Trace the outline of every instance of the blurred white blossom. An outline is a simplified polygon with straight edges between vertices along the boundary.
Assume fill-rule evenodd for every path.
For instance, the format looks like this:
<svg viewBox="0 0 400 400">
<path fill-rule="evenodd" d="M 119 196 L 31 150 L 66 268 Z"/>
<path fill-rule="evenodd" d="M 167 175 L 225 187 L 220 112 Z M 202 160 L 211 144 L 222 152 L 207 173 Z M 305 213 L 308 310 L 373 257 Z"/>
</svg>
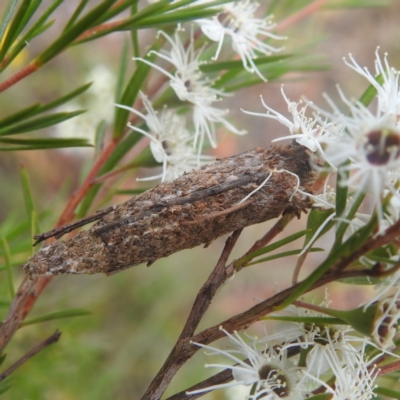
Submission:
<svg viewBox="0 0 400 400">
<path fill-rule="evenodd" d="M 108 123 L 112 123 L 114 112 L 114 93 L 116 82 L 116 76 L 104 65 L 100 64 L 91 69 L 84 80 L 92 83 L 91 87 L 82 95 L 59 108 L 58 111 L 63 112 L 70 112 L 79 109 L 87 109 L 87 111 L 76 117 L 72 118 L 54 126 L 54 135 L 65 138 L 78 136 L 87 138 L 94 143 L 96 128 L 101 121 Z M 76 149 L 61 149 L 64 151 L 73 152 L 75 154 L 80 154 L 82 150 L 78 153 Z"/>
<path fill-rule="evenodd" d="M 153 107 L 149 99 L 142 92 L 140 94 L 146 113 L 144 114 L 133 108 L 120 105 L 117 106 L 126 109 L 142 118 L 146 123 L 149 130 L 148 132 L 131 124 L 127 125 L 132 129 L 141 133 L 150 138 L 150 148 L 154 158 L 158 162 L 162 163 L 163 169 L 162 174 L 143 179 L 141 180 L 157 179 L 161 178 L 161 181 L 170 181 L 175 179 L 180 176 L 185 172 L 189 172 L 194 169 L 212 160 L 212 157 L 198 155 L 193 145 L 194 137 L 186 127 L 186 121 L 184 117 L 177 114 L 173 111 L 164 107 L 159 114 Z"/>
</svg>

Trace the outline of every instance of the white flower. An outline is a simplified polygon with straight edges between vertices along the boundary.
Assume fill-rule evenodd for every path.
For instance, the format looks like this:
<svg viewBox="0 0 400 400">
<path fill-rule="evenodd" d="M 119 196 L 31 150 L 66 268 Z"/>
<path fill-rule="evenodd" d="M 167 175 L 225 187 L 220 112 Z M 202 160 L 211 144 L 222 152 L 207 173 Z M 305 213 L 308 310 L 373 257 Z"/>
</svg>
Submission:
<svg viewBox="0 0 400 400">
<path fill-rule="evenodd" d="M 359 66 L 351 54 L 349 54 L 350 62 L 345 59 L 344 60 L 347 66 L 348 66 L 367 79 L 370 84 L 377 90 L 378 102 L 379 102 L 378 106 L 381 112 L 393 115 L 397 117 L 400 113 L 400 103 L 399 78 L 399 71 L 390 66 L 387 59 L 387 53 L 384 54 L 383 64 L 379 54 L 379 46 L 374 54 L 376 54 L 375 67 L 376 76 L 381 75 L 383 80 L 383 85 L 379 84 L 374 76 L 369 71 L 366 67 L 362 68 Z"/>
<path fill-rule="evenodd" d="M 379 371 L 372 364 L 365 352 L 366 348 L 367 342 L 363 340 L 361 348 L 356 349 L 352 352 L 350 360 L 342 359 L 341 354 L 328 345 L 326 352 L 326 359 L 329 365 L 329 374 L 333 374 L 334 378 L 334 385 L 328 385 L 324 379 L 320 379 L 320 375 L 316 374 L 315 371 L 310 371 L 308 367 L 304 374 L 326 389 L 326 393 L 332 394 L 332 400 L 341 400 L 356 399 L 367 400 L 376 397 L 374 390 L 376 386 L 375 383 Z"/>
<path fill-rule="evenodd" d="M 286 139 L 296 139 L 296 142 L 306 147 L 313 152 L 319 152 L 325 159 L 322 144 L 335 140 L 326 129 L 327 124 L 322 122 L 317 118 L 311 118 L 306 115 L 307 105 L 304 106 L 298 109 L 302 102 L 291 102 L 285 94 L 282 85 L 281 89 L 282 95 L 288 106 L 288 110 L 292 115 L 292 120 L 285 117 L 265 104 L 263 98 L 261 97 L 262 104 L 267 109 L 267 113 L 257 113 L 241 110 L 250 115 L 260 116 L 276 120 L 289 129 L 290 135 L 277 139 L 273 140 L 273 142 Z"/>
<path fill-rule="evenodd" d="M 349 101 L 339 88 L 339 93 L 343 101 L 349 107 L 350 115 L 343 114 L 327 96 L 328 101 L 333 109 L 334 113 L 329 113 L 311 104 L 311 106 L 333 123 L 325 128 L 331 131 L 331 137 L 336 135 L 338 139 L 327 142 L 325 150 L 325 154 L 327 161 L 337 167 L 342 179 L 341 185 L 355 189 L 354 199 L 362 193 L 368 193 L 373 197 L 380 222 L 384 220 L 382 205 L 382 198 L 385 191 L 389 191 L 395 197 L 399 196 L 397 185 L 398 181 L 393 180 L 393 171 L 400 168 L 400 129 L 392 115 L 378 111 L 373 113 L 358 101 Z M 348 178 L 346 176 L 347 172 L 351 172 Z"/>
<path fill-rule="evenodd" d="M 268 400 L 277 400 L 282 398 L 290 400 L 299 399 L 303 399 L 306 394 L 301 386 L 301 371 L 289 361 L 286 356 L 286 352 L 279 349 L 268 344 L 263 345 L 263 352 L 257 347 L 260 343 L 255 338 L 252 339 L 252 345 L 247 344 L 236 331 L 233 335 L 221 328 L 235 348 L 224 351 L 216 348 L 198 343 L 193 344 L 212 351 L 209 355 L 220 354 L 226 357 L 236 363 L 235 365 L 213 364 L 206 365 L 206 367 L 214 367 L 226 369 L 231 369 L 234 381 L 190 392 L 192 394 L 207 392 L 211 390 L 241 385 L 249 386 L 253 384 L 254 394 L 250 394 L 247 398 L 249 400 L 255 400 L 261 398 Z M 247 363 L 242 358 L 249 359 Z"/>
<path fill-rule="evenodd" d="M 379 350 L 383 347 L 379 344 L 373 343 L 369 338 L 360 336 L 354 329 L 346 325 L 325 325 L 321 323 L 280 321 L 275 335 L 268 335 L 267 340 L 274 340 L 279 339 L 279 333 L 286 344 L 281 347 L 286 349 L 300 347 L 307 350 L 305 374 L 310 378 L 312 377 L 317 380 L 323 379 L 331 375 L 338 369 L 347 367 L 351 369 L 360 364 L 360 351 L 364 349 L 367 344 Z M 315 320 L 320 317 L 327 317 L 324 313 L 291 305 L 277 315 L 292 316 L 297 319 L 311 317 Z M 382 354 L 381 350 L 375 354 L 375 358 L 370 360 L 364 357 L 364 363 L 367 367 L 377 358 Z M 328 297 L 320 306 L 328 307 Z"/>
<path fill-rule="evenodd" d="M 194 137 L 186 128 L 186 123 L 185 118 L 165 108 L 158 114 L 147 97 L 141 93 L 140 94 L 146 113 L 144 114 L 132 108 L 120 105 L 119 107 L 126 109 L 141 117 L 146 123 L 149 129 L 149 133 L 135 126 L 128 124 L 130 128 L 143 134 L 151 139 L 150 144 L 151 151 L 155 160 L 163 164 L 163 171 L 161 175 L 157 175 L 149 178 L 144 178 L 144 180 L 161 178 L 162 181 L 171 181 L 182 175 L 184 172 L 188 172 L 194 169 L 212 159 L 211 157 L 197 155 L 193 146 Z"/>
<path fill-rule="evenodd" d="M 244 0 L 242 1 L 229 3 L 222 5 L 224 11 L 218 15 L 210 19 L 200 19 L 195 21 L 201 26 L 202 31 L 209 39 L 218 43 L 218 47 L 214 59 L 218 58 L 223 43 L 226 36 L 230 37 L 232 42 L 232 48 L 241 58 L 245 69 L 252 73 L 256 73 L 261 79 L 266 80 L 257 67 L 254 61 L 257 57 L 257 53 L 268 55 L 281 51 L 284 48 L 276 48 L 264 42 L 266 37 L 281 40 L 287 38 L 272 34 L 271 31 L 275 26 L 272 22 L 272 15 L 263 19 L 255 18 L 254 15 L 260 4 L 252 0 Z M 259 39 L 259 36 L 263 36 L 264 40 Z"/>
<path fill-rule="evenodd" d="M 214 123 L 217 122 L 221 123 L 228 129 L 234 133 L 239 134 L 247 133 L 237 129 L 224 118 L 230 110 L 224 110 L 213 107 L 212 104 L 221 100 L 221 97 L 229 95 L 212 87 L 213 83 L 200 71 L 199 67 L 202 63 L 200 57 L 203 49 L 196 50 L 192 38 L 186 49 L 181 40 L 177 31 L 173 39 L 161 31 L 160 34 L 166 38 L 171 46 L 171 50 L 167 51 L 163 50 L 159 52 L 152 51 L 161 58 L 171 63 L 176 70 L 174 74 L 147 60 L 140 58 L 136 58 L 148 64 L 157 69 L 170 78 L 170 84 L 178 97 L 182 101 L 186 101 L 192 104 L 194 117 L 195 130 L 194 147 L 200 142 L 199 153 L 206 134 L 212 146 L 216 148 L 216 140 Z"/>
</svg>

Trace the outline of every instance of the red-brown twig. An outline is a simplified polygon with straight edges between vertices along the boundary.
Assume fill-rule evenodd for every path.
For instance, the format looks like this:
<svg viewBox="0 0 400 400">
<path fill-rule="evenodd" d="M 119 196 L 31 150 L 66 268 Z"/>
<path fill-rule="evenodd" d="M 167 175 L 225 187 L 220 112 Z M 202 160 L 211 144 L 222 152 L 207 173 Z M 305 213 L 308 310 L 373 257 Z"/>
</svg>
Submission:
<svg viewBox="0 0 400 400">
<path fill-rule="evenodd" d="M 292 15 L 279 23 L 276 28 L 277 31 L 282 31 L 286 29 L 290 26 L 296 23 L 314 13 L 320 9 L 327 1 L 328 0 L 316 0 L 315 2 L 308 5 L 293 15 Z"/>
<path fill-rule="evenodd" d="M 19 327 L 21 322 L 24 320 L 33 307 L 37 299 L 45 288 L 53 278 L 52 276 L 43 276 L 31 281 L 28 277 L 24 278 L 18 290 L 9 310 L 7 315 L 0 326 L 0 353 L 1 353 Z M 117 143 L 116 141 L 112 141 L 103 151 L 89 173 L 83 184 L 75 193 L 71 198 L 64 211 L 57 223 L 56 227 L 64 225 L 72 220 L 74 215 L 73 213 L 75 208 L 79 203 L 90 188 L 92 184 L 93 179 L 99 171 L 115 148 Z"/>
<path fill-rule="evenodd" d="M 40 65 L 36 64 L 37 63 L 32 62 L 6 80 L 1 83 L 0 84 L 0 93 L 6 90 L 10 87 L 39 69 Z"/>
</svg>

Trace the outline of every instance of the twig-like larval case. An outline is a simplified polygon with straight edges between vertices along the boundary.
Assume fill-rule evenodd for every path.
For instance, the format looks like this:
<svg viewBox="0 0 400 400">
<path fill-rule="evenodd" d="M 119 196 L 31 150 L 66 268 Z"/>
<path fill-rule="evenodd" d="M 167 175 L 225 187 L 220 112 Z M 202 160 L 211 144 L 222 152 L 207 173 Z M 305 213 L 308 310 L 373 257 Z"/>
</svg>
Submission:
<svg viewBox="0 0 400 400">
<path fill-rule="evenodd" d="M 111 274 L 145 262 L 149 264 L 178 251 L 209 243 L 220 236 L 241 228 L 278 217 L 287 209 L 299 213 L 309 207 L 309 202 L 306 196 L 296 191 L 298 187 L 304 191 L 310 191 L 314 178 L 314 172 L 310 166 L 308 149 L 294 143 L 286 147 L 274 146 L 267 150 L 259 148 L 231 157 L 220 160 L 186 174 L 173 181 L 160 184 L 154 188 L 117 206 L 89 229 L 66 241 L 59 241 L 44 247 L 30 259 L 23 269 L 33 278 L 39 275 L 48 275 L 68 273 L 83 274 L 105 273 Z M 270 174 L 270 179 L 247 199 L 244 198 L 262 184 Z"/>
</svg>

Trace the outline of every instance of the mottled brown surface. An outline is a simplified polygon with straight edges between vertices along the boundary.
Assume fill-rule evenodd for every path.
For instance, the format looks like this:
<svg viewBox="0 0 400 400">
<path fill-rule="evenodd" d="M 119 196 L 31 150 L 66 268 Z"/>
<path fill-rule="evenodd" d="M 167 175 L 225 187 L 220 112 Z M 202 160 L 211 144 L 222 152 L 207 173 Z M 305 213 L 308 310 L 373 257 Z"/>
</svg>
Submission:
<svg viewBox="0 0 400 400">
<path fill-rule="evenodd" d="M 314 174 L 309 165 L 309 155 L 304 147 L 293 144 L 285 147 L 273 146 L 269 150 L 258 148 L 239 155 L 219 160 L 200 169 L 186 174 L 172 182 L 163 183 L 152 189 L 123 203 L 101 219 L 90 229 L 80 233 L 70 240 L 57 242 L 43 248 L 24 266 L 24 270 L 31 276 L 68 273 L 83 274 L 103 273 L 110 274 L 141 263 L 150 263 L 183 249 L 188 249 L 213 240 L 222 235 L 244 227 L 278 217 L 288 208 L 299 213 L 308 207 L 307 197 L 295 191 L 299 181 L 290 173 L 277 171 L 284 169 L 298 175 L 300 182 L 300 189 L 309 191 L 314 179 Z M 263 187 L 244 202 L 239 203 L 272 173 L 271 177 Z"/>
</svg>

